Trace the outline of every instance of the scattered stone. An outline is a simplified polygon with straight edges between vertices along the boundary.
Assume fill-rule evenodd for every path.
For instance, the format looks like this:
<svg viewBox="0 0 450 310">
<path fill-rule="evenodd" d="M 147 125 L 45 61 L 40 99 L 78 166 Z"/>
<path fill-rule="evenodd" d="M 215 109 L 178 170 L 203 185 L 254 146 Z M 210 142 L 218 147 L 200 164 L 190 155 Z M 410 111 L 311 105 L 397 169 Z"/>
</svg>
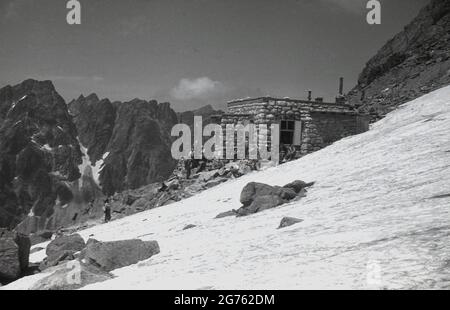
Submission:
<svg viewBox="0 0 450 310">
<path fill-rule="evenodd" d="M 228 179 L 224 178 L 219 178 L 212 180 L 208 182 L 204 185 L 206 189 L 207 188 L 211 188 L 228 181 Z"/>
<path fill-rule="evenodd" d="M 159 246 L 156 241 L 144 241 L 137 239 L 130 240 L 128 240 L 105 242 L 93 241 L 87 245 L 85 250 L 81 253 L 80 258 L 88 264 L 96 266 L 108 272 L 120 268 L 138 263 L 140 261 L 145 260 L 160 252 Z"/>
<path fill-rule="evenodd" d="M 436 195 L 428 199 L 439 199 L 450 198 L 450 193 L 448 194 L 446 194 Z"/>
<path fill-rule="evenodd" d="M 280 229 L 286 227 L 291 226 L 298 223 L 303 222 L 303 220 L 301 219 L 296 218 L 292 217 L 284 217 L 281 221 L 279 226 L 278 229 Z"/>
<path fill-rule="evenodd" d="M 197 227 L 196 225 L 190 224 L 188 225 L 187 225 L 182 229 L 185 230 L 191 229 Z"/>
<path fill-rule="evenodd" d="M 55 257 L 59 254 L 63 253 L 65 251 L 71 251 L 76 252 L 80 251 L 84 249 L 86 245 L 84 239 L 78 234 L 72 234 L 74 235 L 62 236 L 59 237 L 54 240 L 47 246 L 46 251 L 47 256 Z"/>
<path fill-rule="evenodd" d="M 271 186 L 263 183 L 249 182 L 244 188 L 241 193 L 240 200 L 244 207 L 250 206 L 252 204 L 256 197 L 267 196 L 277 196 L 285 200 L 290 200 L 296 197 L 295 191 L 289 188 L 284 188 L 277 186 Z"/>
<path fill-rule="evenodd" d="M 231 211 L 227 211 L 219 214 L 214 218 L 218 219 L 231 216 L 235 216 L 237 215 L 237 211 L 235 210 L 229 210 Z"/>
</svg>

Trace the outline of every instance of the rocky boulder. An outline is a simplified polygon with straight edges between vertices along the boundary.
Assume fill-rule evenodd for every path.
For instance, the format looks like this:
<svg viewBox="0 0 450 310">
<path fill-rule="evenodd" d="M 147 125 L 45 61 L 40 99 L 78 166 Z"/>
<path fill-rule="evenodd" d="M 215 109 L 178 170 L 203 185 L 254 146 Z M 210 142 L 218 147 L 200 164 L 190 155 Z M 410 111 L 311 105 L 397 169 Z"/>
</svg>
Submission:
<svg viewBox="0 0 450 310">
<path fill-rule="evenodd" d="M 87 285 L 108 280 L 113 278 L 112 275 L 93 265 L 89 264 L 84 264 L 78 261 L 70 261 L 54 268 L 54 270 L 49 269 L 49 275 L 41 279 L 32 286 L 31 290 L 75 290 L 83 287 Z"/>
<path fill-rule="evenodd" d="M 145 185 L 164 180 L 172 173 L 176 164 L 171 155 L 171 145 L 173 140 L 171 136 L 171 129 L 177 122 L 177 118 L 169 103 L 161 103 L 136 99 L 129 102 L 119 104 L 113 132 L 106 150 L 109 154 L 104 161 L 104 167 L 100 174 L 100 183 L 104 192 L 109 195 L 127 189 L 135 189 Z"/>
<path fill-rule="evenodd" d="M 29 238 L 14 232 L 11 232 L 4 229 L 0 229 L 0 282 L 5 283 L 19 278 L 23 272 L 25 272 L 28 267 L 31 244 Z"/>
<path fill-rule="evenodd" d="M 52 254 L 48 256 L 40 263 L 39 268 L 42 271 L 50 267 L 56 266 L 64 262 L 73 260 L 76 258 L 75 255 L 76 251 L 70 250 L 64 250 Z"/>
<path fill-rule="evenodd" d="M 291 226 L 298 223 L 303 222 L 303 220 L 301 219 L 296 218 L 292 217 L 284 217 L 281 221 L 279 226 L 278 229 L 280 229 L 286 227 Z"/>
<path fill-rule="evenodd" d="M 144 241 L 137 239 L 127 240 L 106 242 L 92 241 L 88 241 L 88 244 L 86 248 L 82 253 L 80 257 L 86 264 L 93 265 L 100 268 L 105 271 L 110 271 L 127 266 L 132 265 L 147 259 L 160 252 L 159 246 L 156 241 Z"/>
<path fill-rule="evenodd" d="M 46 249 L 46 253 L 48 257 L 53 257 L 58 256 L 67 251 L 71 251 L 76 252 L 83 250 L 86 246 L 84 239 L 78 234 L 71 235 L 63 236 L 58 237 L 49 243 Z"/>
<path fill-rule="evenodd" d="M 304 190 L 305 189 L 314 185 L 314 182 L 308 183 L 305 182 L 300 180 L 296 180 L 283 186 L 283 188 L 289 188 L 295 191 L 296 194 L 298 194 Z"/>
<path fill-rule="evenodd" d="M 295 181 L 283 187 L 276 186 L 272 186 L 265 184 L 252 182 L 247 184 L 241 192 L 240 201 L 243 206 L 237 210 L 237 216 L 244 216 L 259 212 L 279 206 L 297 198 L 303 197 L 305 193 L 305 188 L 312 185 L 314 183 L 306 183 L 302 181 Z"/>
<path fill-rule="evenodd" d="M 0 241 L 0 283 L 6 283 L 7 281 L 11 281 L 19 278 L 21 271 L 19 257 L 19 250 L 18 246 L 13 239 L 9 238 L 1 238 Z"/>
<path fill-rule="evenodd" d="M 244 188 L 241 193 L 240 200 L 244 207 L 248 207 L 254 202 L 256 198 L 264 196 L 272 196 L 280 198 L 282 200 L 290 200 L 296 197 L 296 192 L 289 188 L 285 188 L 277 186 L 271 186 L 266 184 L 260 183 L 252 182 L 247 184 Z"/>
</svg>

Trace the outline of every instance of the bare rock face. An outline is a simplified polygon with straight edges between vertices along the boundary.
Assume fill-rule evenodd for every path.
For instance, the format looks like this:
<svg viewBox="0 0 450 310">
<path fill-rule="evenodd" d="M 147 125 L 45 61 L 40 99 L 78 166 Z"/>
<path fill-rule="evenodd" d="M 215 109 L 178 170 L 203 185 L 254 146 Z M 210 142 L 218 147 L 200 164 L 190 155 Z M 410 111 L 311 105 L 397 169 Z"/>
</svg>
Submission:
<svg viewBox="0 0 450 310">
<path fill-rule="evenodd" d="M 62 97 L 58 94 L 50 81 L 44 81 L 26 80 L 20 84 L 0 89 L 0 227 L 8 227 L 13 228 L 30 214 L 45 219 L 51 217 L 54 212 L 54 207 L 58 202 L 64 204 L 72 199 L 71 193 L 67 186 L 67 182 L 74 181 L 80 177 L 78 166 L 81 162 L 81 154 L 76 136 L 76 129 L 68 112 L 67 107 Z"/>
<path fill-rule="evenodd" d="M 450 0 L 432 0 L 405 29 L 388 42 L 381 49 L 367 64 L 359 77 L 358 84 L 348 95 L 349 103 L 359 107 L 360 111 L 371 113 L 380 117 L 391 111 L 400 105 L 446 85 L 450 84 Z"/>
<path fill-rule="evenodd" d="M 87 97 L 82 96 L 68 104 L 78 130 L 80 142 L 87 150 L 87 154 L 92 165 L 96 164 L 98 160 L 103 160 L 103 167 L 100 173 L 99 182 L 104 194 L 109 195 L 128 189 L 135 189 L 151 183 L 163 180 L 168 177 L 175 167 L 175 162 L 172 158 L 170 150 L 172 141 L 170 134 L 172 128 L 177 122 L 177 115 L 170 107 L 169 103 L 158 103 L 154 101 L 147 101 L 136 99 L 126 103 L 116 102 L 112 103 L 107 99 L 101 100 L 93 93 Z"/>
<path fill-rule="evenodd" d="M 80 142 L 87 150 L 87 155 L 88 155 L 92 165 L 95 165 L 98 160 L 102 159 L 103 154 L 105 153 L 114 129 L 116 114 L 116 107 L 107 99 L 100 100 L 96 94 L 92 94 L 87 97 L 81 96 L 76 100 L 74 100 L 68 104 L 70 113 L 72 114 L 78 133 Z"/>
</svg>

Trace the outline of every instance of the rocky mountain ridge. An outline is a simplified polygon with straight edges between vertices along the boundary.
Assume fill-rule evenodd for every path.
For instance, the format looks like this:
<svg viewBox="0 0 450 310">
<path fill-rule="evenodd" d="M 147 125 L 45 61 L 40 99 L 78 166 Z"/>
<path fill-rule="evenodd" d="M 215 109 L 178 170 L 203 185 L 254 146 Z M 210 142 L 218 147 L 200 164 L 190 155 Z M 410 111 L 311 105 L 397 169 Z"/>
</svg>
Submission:
<svg viewBox="0 0 450 310">
<path fill-rule="evenodd" d="M 112 103 L 107 99 L 100 100 L 96 94 L 92 94 L 86 97 L 82 96 L 70 102 L 68 106 L 78 130 L 80 142 L 85 149 L 91 165 L 96 166 L 98 161 L 101 161 L 97 179 L 105 195 L 111 195 L 126 189 L 134 189 L 166 178 L 173 171 L 175 164 L 170 155 L 170 151 L 172 139 L 170 133 L 172 126 L 176 124 L 177 118 L 169 103 L 159 103 L 153 100 L 149 101 L 137 99 L 127 102 L 118 102 Z"/>
<path fill-rule="evenodd" d="M 170 153 L 171 141 L 170 130 L 177 121 L 176 113 L 170 108 L 170 104 L 136 99 L 123 103 L 100 99 L 94 94 L 85 97 L 81 96 L 67 105 L 62 97 L 58 94 L 51 81 L 38 81 L 30 79 L 14 86 L 6 86 L 0 89 L 0 227 L 15 228 L 26 234 L 48 230 L 53 230 L 100 217 L 104 197 L 126 189 L 134 189 L 167 178 L 173 170 L 176 163 L 172 159 Z"/>
<path fill-rule="evenodd" d="M 348 93 L 347 98 L 350 104 L 359 107 L 360 112 L 376 114 L 377 118 L 382 117 L 402 104 L 444 86 L 450 84 L 450 2 L 446 0 L 433 0 L 420 11 L 419 15 L 398 34 L 384 45 L 373 58 L 369 60 L 359 77 L 357 86 Z"/>
<path fill-rule="evenodd" d="M 77 132 L 63 98 L 58 94 L 50 81 L 43 81 L 27 80 L 15 86 L 6 86 L 0 90 L 0 227 L 14 227 L 22 221 L 27 215 L 39 217 L 49 218 L 54 214 L 54 205 L 66 205 L 73 197 L 67 183 L 77 180 L 81 177 L 78 166 L 81 162 L 81 154 L 76 136 Z"/>
</svg>

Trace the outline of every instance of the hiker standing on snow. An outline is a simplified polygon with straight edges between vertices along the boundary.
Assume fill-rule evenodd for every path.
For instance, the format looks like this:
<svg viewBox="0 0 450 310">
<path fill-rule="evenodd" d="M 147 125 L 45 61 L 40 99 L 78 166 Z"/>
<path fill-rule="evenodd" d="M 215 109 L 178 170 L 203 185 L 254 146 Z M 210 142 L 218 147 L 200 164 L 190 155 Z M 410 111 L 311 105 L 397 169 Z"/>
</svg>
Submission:
<svg viewBox="0 0 450 310">
<path fill-rule="evenodd" d="M 105 217 L 104 218 L 105 223 L 109 222 L 111 219 L 111 208 L 109 200 L 109 198 L 108 197 L 105 201 L 103 209 Z"/>
</svg>

